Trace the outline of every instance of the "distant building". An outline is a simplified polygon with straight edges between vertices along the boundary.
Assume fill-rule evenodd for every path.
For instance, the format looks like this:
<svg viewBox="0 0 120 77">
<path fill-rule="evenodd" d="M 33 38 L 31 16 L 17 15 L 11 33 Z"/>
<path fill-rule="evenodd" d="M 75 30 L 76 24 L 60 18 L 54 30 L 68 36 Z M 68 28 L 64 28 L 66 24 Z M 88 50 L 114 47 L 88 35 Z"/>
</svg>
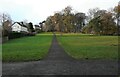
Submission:
<svg viewBox="0 0 120 77">
<path fill-rule="evenodd" d="M 26 25 L 25 25 L 21 22 L 14 22 L 11 27 L 13 32 L 28 32 L 28 29 Z"/>
<path fill-rule="evenodd" d="M 35 30 L 37 33 L 41 32 L 41 27 L 38 25 L 33 25 L 35 26 Z"/>
<path fill-rule="evenodd" d="M 35 27 L 35 29 L 41 29 L 39 25 L 34 25 Z"/>
</svg>

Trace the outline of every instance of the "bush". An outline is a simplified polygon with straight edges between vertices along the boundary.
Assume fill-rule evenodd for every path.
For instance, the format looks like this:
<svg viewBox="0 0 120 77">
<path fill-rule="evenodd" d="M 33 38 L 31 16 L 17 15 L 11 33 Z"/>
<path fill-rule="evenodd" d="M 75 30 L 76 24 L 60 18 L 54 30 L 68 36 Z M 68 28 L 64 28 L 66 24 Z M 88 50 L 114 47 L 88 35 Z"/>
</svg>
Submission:
<svg viewBox="0 0 120 77">
<path fill-rule="evenodd" d="M 10 32 L 9 34 L 8 32 L 8 37 L 9 39 L 13 39 L 22 37 L 27 36 L 27 33 L 22 33 L 14 32 Z"/>
<path fill-rule="evenodd" d="M 30 33 L 28 33 L 27 36 L 35 36 L 36 33 L 34 32 Z"/>
</svg>

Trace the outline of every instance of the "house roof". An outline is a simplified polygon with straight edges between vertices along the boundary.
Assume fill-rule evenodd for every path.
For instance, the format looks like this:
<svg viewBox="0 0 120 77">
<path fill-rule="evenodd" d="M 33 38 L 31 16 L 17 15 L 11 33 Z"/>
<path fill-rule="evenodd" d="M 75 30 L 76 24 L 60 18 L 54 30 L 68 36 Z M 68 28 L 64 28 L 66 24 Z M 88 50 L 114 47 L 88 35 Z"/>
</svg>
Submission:
<svg viewBox="0 0 120 77">
<path fill-rule="evenodd" d="M 36 27 L 41 27 L 38 25 L 33 25 Z"/>
<path fill-rule="evenodd" d="M 19 25 L 27 28 L 28 27 L 21 22 L 15 22 L 11 25 L 13 26 L 15 23 L 19 24 Z"/>
</svg>

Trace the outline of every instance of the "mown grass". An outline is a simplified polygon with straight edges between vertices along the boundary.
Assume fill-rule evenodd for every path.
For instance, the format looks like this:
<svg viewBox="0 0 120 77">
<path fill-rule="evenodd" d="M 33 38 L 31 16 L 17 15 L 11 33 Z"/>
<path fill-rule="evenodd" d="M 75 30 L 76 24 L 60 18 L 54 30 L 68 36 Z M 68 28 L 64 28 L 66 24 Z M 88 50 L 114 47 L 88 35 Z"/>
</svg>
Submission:
<svg viewBox="0 0 120 77">
<path fill-rule="evenodd" d="M 77 59 L 117 59 L 118 57 L 118 36 L 98 36 L 86 34 L 76 34 L 72 33 L 74 34 L 63 34 L 62 36 L 58 35 L 58 37 L 57 37 L 59 41 L 59 42 L 68 54 L 73 57 Z"/>
<path fill-rule="evenodd" d="M 8 42 L 3 44 L 2 47 L 2 60 L 6 62 L 13 61 L 25 61 L 38 60 L 42 59 L 47 55 L 49 48 L 51 44 L 52 39 L 52 35 L 53 34 L 49 35 L 38 34 L 38 35 L 30 37 L 25 37 L 12 40 L 8 41 Z"/>
<path fill-rule="evenodd" d="M 2 59 L 2 44 L 0 44 L 0 62 Z"/>
</svg>

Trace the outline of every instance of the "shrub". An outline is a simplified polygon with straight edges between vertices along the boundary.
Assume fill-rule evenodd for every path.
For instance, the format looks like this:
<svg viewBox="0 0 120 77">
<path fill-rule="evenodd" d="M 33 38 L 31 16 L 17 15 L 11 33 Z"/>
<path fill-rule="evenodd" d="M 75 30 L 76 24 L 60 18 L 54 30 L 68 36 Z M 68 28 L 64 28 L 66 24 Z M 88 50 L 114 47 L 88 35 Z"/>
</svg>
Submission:
<svg viewBox="0 0 120 77">
<path fill-rule="evenodd" d="M 27 33 L 24 33 L 20 32 L 22 33 L 14 32 L 10 32 L 9 34 L 8 32 L 8 37 L 9 39 L 13 39 L 22 37 L 27 36 Z"/>
</svg>

